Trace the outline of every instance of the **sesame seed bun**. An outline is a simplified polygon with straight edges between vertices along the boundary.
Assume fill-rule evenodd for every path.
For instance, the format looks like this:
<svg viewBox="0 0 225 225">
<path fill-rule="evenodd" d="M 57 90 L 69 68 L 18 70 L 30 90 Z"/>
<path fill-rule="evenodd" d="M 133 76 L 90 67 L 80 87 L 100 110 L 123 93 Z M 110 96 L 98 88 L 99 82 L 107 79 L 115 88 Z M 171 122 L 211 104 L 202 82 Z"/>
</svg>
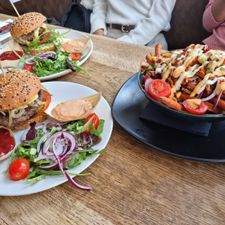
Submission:
<svg viewBox="0 0 225 225">
<path fill-rule="evenodd" d="M 0 111 L 7 111 L 15 109 L 28 104 L 38 93 L 41 88 L 41 84 L 39 78 L 34 75 L 30 72 L 25 70 L 15 70 L 7 72 L 5 75 L 1 74 L 0 75 Z"/>
<path fill-rule="evenodd" d="M 39 27 L 46 21 L 46 17 L 40 13 L 34 12 L 28 12 L 30 13 L 26 13 L 19 17 L 15 19 L 14 20 L 11 27 L 11 35 L 14 37 L 20 37 L 24 35 L 26 35 L 33 31 Z"/>
</svg>

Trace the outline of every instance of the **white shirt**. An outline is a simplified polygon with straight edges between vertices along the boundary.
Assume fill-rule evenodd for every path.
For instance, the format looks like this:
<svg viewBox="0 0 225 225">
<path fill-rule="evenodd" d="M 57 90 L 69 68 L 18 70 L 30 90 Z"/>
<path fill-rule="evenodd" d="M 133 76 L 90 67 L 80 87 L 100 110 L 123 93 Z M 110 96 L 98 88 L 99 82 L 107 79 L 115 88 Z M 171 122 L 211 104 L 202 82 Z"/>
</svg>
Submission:
<svg viewBox="0 0 225 225">
<path fill-rule="evenodd" d="M 93 8 L 93 6 L 94 0 L 81 0 L 81 3 L 84 7 L 85 5 L 85 8 L 92 10 Z"/>
<path fill-rule="evenodd" d="M 91 32 L 93 33 L 97 30 L 103 28 L 106 35 L 107 31 L 106 23 L 107 24 L 135 25 L 135 29 L 134 29 L 126 35 L 118 39 L 131 43 L 144 45 L 151 41 L 156 35 L 162 31 L 168 31 L 170 28 L 170 21 L 172 12 L 176 2 L 176 0 L 94 0 L 93 11 L 91 18 Z"/>
</svg>

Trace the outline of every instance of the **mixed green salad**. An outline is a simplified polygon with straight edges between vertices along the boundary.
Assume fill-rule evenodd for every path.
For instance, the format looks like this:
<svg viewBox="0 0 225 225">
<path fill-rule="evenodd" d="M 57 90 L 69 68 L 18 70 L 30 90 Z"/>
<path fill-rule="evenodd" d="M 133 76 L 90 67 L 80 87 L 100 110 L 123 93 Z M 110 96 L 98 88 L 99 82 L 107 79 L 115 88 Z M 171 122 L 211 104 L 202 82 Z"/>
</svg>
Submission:
<svg viewBox="0 0 225 225">
<path fill-rule="evenodd" d="M 101 137 L 104 127 L 104 120 L 99 119 L 97 115 L 94 113 L 88 116 L 85 120 L 80 120 L 64 124 L 60 124 L 57 122 L 47 122 L 42 125 L 31 124 L 30 129 L 23 135 L 21 142 L 11 156 L 11 161 L 7 171 L 9 178 L 15 181 L 25 179 L 31 182 L 37 182 L 47 176 L 64 175 L 70 183 L 79 188 L 86 190 L 90 190 L 92 188 L 77 184 L 72 177 L 77 175 L 69 172 L 69 170 L 79 165 L 90 156 L 101 153 L 102 150 L 97 150 L 92 147 L 101 141 Z"/>
<path fill-rule="evenodd" d="M 24 69 L 26 69 L 30 71 L 35 73 L 38 77 L 43 77 L 60 72 L 61 72 L 67 69 L 71 69 L 73 71 L 79 72 L 81 69 L 79 65 L 78 67 L 78 63 L 80 58 L 77 60 L 72 60 L 69 55 L 71 54 L 65 52 L 59 51 L 54 52 L 52 51 L 48 51 L 50 52 L 41 53 L 26 61 L 24 65 Z"/>
<path fill-rule="evenodd" d="M 82 58 L 82 53 L 78 52 L 69 53 L 61 50 L 61 45 L 63 36 L 67 33 L 61 33 L 53 29 L 48 28 L 45 32 L 31 42 L 28 47 L 24 47 L 25 52 L 34 56 L 23 56 L 25 57 L 18 56 L 23 63 L 24 63 L 23 68 L 34 73 L 39 77 L 45 77 L 57 73 L 64 71 L 67 69 L 78 72 L 81 70 L 79 63 Z"/>
</svg>

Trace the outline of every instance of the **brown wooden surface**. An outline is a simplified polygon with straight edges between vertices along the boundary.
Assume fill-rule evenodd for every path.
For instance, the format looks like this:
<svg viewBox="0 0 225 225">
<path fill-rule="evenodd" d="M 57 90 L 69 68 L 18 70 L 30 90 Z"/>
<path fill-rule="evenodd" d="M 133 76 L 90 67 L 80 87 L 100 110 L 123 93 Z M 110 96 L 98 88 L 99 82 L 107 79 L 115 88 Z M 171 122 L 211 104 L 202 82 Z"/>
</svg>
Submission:
<svg viewBox="0 0 225 225">
<path fill-rule="evenodd" d="M 0 224 L 7 225 L 56 224 L 98 224 L 102 225 L 115 224 L 162 224 L 193 225 L 197 224 L 208 225 L 220 225 L 225 224 L 225 166 L 221 164 L 212 164 L 193 162 L 175 158 L 151 149 L 140 143 L 116 126 L 114 126 L 113 134 L 107 147 L 107 151 L 98 158 L 93 165 L 87 169 L 92 175 L 87 177 L 81 177 L 77 179 L 80 183 L 91 185 L 94 191 L 88 192 L 75 189 L 68 183 L 63 184 L 55 188 L 34 195 L 19 197 L 0 197 Z M 92 36 L 94 44 L 94 51 L 90 59 L 83 65 L 87 72 L 78 74 L 70 74 L 60 79 L 80 83 L 88 86 L 97 90 L 101 90 L 105 98 L 111 103 L 120 87 L 138 68 L 139 64 L 149 49 L 130 45 L 99 37 Z"/>
</svg>

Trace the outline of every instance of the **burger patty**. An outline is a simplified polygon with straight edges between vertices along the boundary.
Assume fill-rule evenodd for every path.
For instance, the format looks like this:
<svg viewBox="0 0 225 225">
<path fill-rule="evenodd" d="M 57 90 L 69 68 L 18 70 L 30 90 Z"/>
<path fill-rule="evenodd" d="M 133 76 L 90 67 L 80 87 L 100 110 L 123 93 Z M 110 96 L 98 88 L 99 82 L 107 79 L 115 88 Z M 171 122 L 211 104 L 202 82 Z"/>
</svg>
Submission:
<svg viewBox="0 0 225 225">
<path fill-rule="evenodd" d="M 35 31 L 33 31 L 29 33 L 20 37 L 15 37 L 15 40 L 19 43 L 23 45 L 27 45 L 31 42 L 36 38 L 35 35 Z M 39 36 L 45 32 L 47 30 L 43 27 L 41 27 L 36 29 L 40 29 L 38 31 L 38 34 Z"/>
<path fill-rule="evenodd" d="M 37 99 L 26 107 L 24 110 L 24 112 L 20 117 L 12 119 L 12 123 L 10 127 L 15 127 L 19 125 L 33 117 L 40 109 L 41 105 L 40 105 L 42 97 L 40 93 L 38 98 L 39 99 Z M 5 113 L 5 115 L 4 116 L 1 112 L 0 114 L 0 126 L 5 126 L 6 128 L 9 124 L 9 113 Z"/>
<path fill-rule="evenodd" d="M 30 41 L 30 42 L 34 40 L 35 39 L 34 32 L 34 31 L 26 35 L 22 36 L 24 40 Z M 40 26 L 38 33 L 39 36 L 43 33 L 45 32 L 45 28 L 41 27 Z"/>
</svg>

